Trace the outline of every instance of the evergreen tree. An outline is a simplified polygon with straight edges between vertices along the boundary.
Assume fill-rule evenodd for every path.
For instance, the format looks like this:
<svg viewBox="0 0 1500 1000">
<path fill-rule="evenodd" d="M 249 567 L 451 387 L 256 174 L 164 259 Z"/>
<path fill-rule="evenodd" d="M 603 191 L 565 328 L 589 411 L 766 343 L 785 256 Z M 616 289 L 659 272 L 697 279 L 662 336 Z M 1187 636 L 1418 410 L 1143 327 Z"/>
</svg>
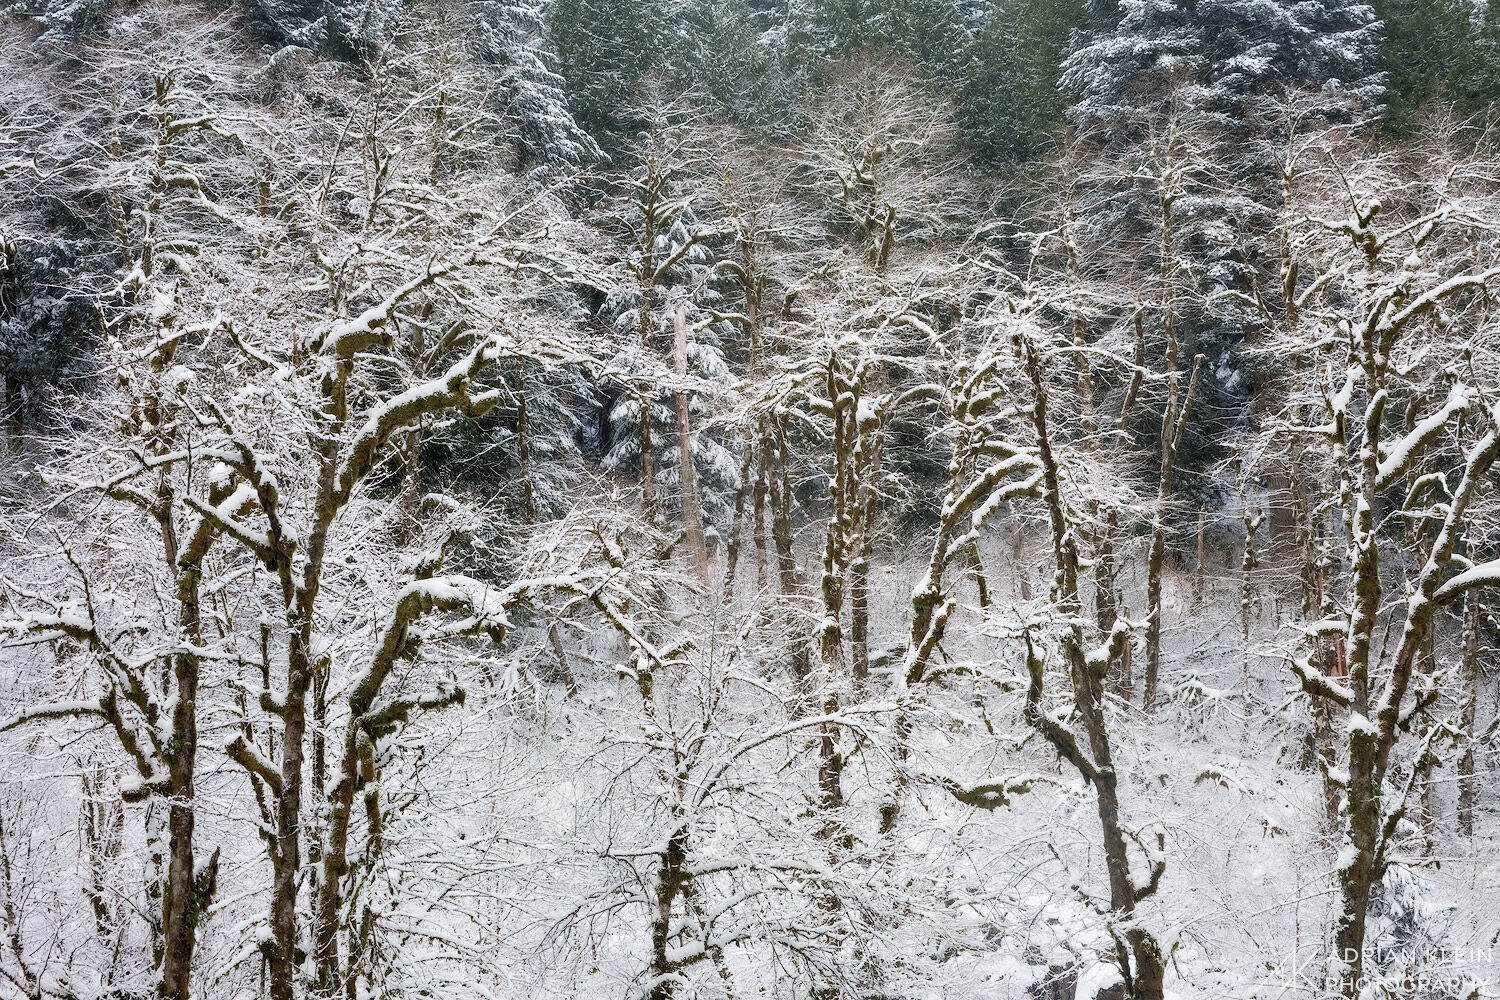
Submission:
<svg viewBox="0 0 1500 1000">
<path fill-rule="evenodd" d="M 390 26 L 402 12 L 405 0 L 246 0 L 244 11 L 250 26 L 265 41 L 278 45 L 305 48 L 337 59 L 351 60 L 368 51 L 387 37 Z"/>
<path fill-rule="evenodd" d="M 1474 982 L 1463 983 L 1463 977 L 1455 974 L 1450 931 L 1453 906 L 1444 906 L 1433 898 L 1432 888 L 1413 865 L 1393 864 L 1386 872 L 1372 898 L 1366 944 L 1373 960 L 1366 971 L 1369 978 L 1387 990 L 1398 985 L 1410 988 L 1412 1000 L 1457 1000 L 1478 995 Z M 1409 837 L 1417 832 L 1412 823 L 1405 822 L 1401 833 Z"/>
<path fill-rule="evenodd" d="M 1317 0 L 1287 4 L 1234 0 L 1121 0 L 1114 16 L 1099 15 L 1099 26 L 1080 34 L 1064 64 L 1063 86 L 1076 98 L 1068 115 L 1078 127 L 1117 130 L 1139 122 L 1142 109 L 1162 110 L 1181 98 L 1230 122 L 1254 113 L 1256 98 L 1295 87 L 1344 91 L 1373 108 L 1382 94 L 1375 61 L 1381 28 L 1370 5 L 1354 0 Z"/>
<path fill-rule="evenodd" d="M 931 79 L 953 79 L 976 20 L 972 5 L 959 0 L 791 0 L 787 28 L 789 57 L 795 66 L 809 77 L 821 76 L 830 61 L 869 50 L 892 53 L 920 70 Z"/>
<path fill-rule="evenodd" d="M 63 42 L 78 38 L 88 29 L 98 27 L 111 7 L 110 0 L 11 0 L 0 4 L 0 11 L 6 11 L 32 21 L 43 28 L 43 40 Z"/>
<path fill-rule="evenodd" d="M 1420 109 L 1434 101 L 1455 101 L 1462 113 L 1477 113 L 1500 98 L 1500 14 L 1493 3 L 1464 0 L 1376 0 L 1375 9 L 1385 25 L 1385 39 L 1380 51 L 1380 65 L 1388 84 L 1389 126 L 1398 133 L 1410 131 L 1420 118 Z"/>
<path fill-rule="evenodd" d="M 671 12 L 663 0 L 558 0 L 548 12 L 548 47 L 557 55 L 557 70 L 565 81 L 569 103 L 577 122 L 610 152 L 617 151 L 632 129 L 628 109 L 634 105 L 633 90 L 640 79 L 670 49 Z"/>
<path fill-rule="evenodd" d="M 701 430 L 690 435 L 695 469 L 699 466 L 704 507 L 710 515 L 724 511 L 737 484 L 736 463 L 731 453 L 701 428 L 706 403 L 697 387 L 730 380 L 712 307 L 720 304 L 711 243 L 719 231 L 695 211 L 695 174 L 703 168 L 702 119 L 693 109 L 691 99 L 673 100 L 661 96 L 672 84 L 655 74 L 641 84 L 647 97 L 631 111 L 645 126 L 628 151 L 634 165 L 617 194 L 604 203 L 600 227 L 620 238 L 611 291 L 602 306 L 602 318 L 613 327 L 619 346 L 614 395 L 607 401 L 611 446 L 603 458 L 606 468 L 630 468 L 639 480 L 643 507 L 653 516 L 661 516 L 660 487 L 673 492 L 683 480 L 679 466 L 684 423 Z M 679 357 L 677 330 L 679 312 L 685 329 Z"/>
<path fill-rule="evenodd" d="M 1061 63 L 1071 35 L 1082 19 L 1083 7 L 1072 0 L 1008 0 L 992 5 L 984 16 L 982 29 L 965 51 L 960 69 L 959 116 L 972 146 L 981 160 L 1016 160 L 1032 158 L 1046 147 L 1049 134 L 1063 119 L 1067 103 L 1058 89 Z"/>
<path fill-rule="evenodd" d="M 75 392 L 89 376 L 89 357 L 99 341 L 99 316 L 86 299 L 69 288 L 87 259 L 98 250 L 97 235 L 85 232 L 76 220 L 52 219 L 46 225 L 58 227 L 57 231 L 40 230 L 8 236 L 0 231 L 0 373 L 5 391 L 0 400 L 0 419 L 31 423 L 42 417 L 55 388 Z"/>
<path fill-rule="evenodd" d="M 1257 328 L 1260 318 L 1219 308 L 1225 291 L 1247 289 L 1267 276 L 1277 251 L 1269 237 L 1280 194 L 1280 173 L 1270 157 L 1283 124 L 1280 97 L 1296 89 L 1321 92 L 1317 114 L 1345 120 L 1367 119 L 1378 112 L 1383 87 L 1377 64 L 1381 27 L 1371 7 L 1357 0 L 1313 0 L 1286 4 L 1239 0 L 1122 0 L 1113 11 L 1094 10 L 1095 26 L 1078 34 L 1063 65 L 1062 86 L 1074 99 L 1067 116 L 1099 161 L 1088 219 L 1098 246 L 1124 241 L 1153 246 L 1143 278 L 1173 273 L 1175 288 L 1150 291 L 1185 333 L 1184 351 L 1205 354 L 1208 371 L 1199 412 L 1213 417 L 1195 420 L 1180 462 L 1185 469 L 1204 469 L 1254 388 L 1238 358 L 1238 346 Z M 1144 442 L 1155 438 L 1156 417 L 1139 413 Z M 1184 487 L 1208 480 L 1189 475 Z"/>
<path fill-rule="evenodd" d="M 523 165 L 576 165 L 601 155 L 598 145 L 578 124 L 569 106 L 563 78 L 551 68 L 556 58 L 543 46 L 546 33 L 543 7 L 527 0 L 477 0 L 472 5 L 475 50 L 484 63 L 505 67 L 502 82 L 505 118 L 513 124 Z"/>
<path fill-rule="evenodd" d="M 400 28 L 402 18 L 427 22 L 448 40 L 468 40 L 475 61 L 502 69 L 499 88 L 500 114 L 510 125 L 523 166 L 576 165 L 599 156 L 598 146 L 574 118 L 564 92 L 565 80 L 552 68 L 556 58 L 546 48 L 545 6 L 532 0 L 458 0 L 428 8 L 395 0 L 246 0 L 246 17 L 261 37 L 275 44 L 305 48 L 337 59 L 350 60 L 369 54 L 375 46 L 388 42 Z"/>
<path fill-rule="evenodd" d="M 688 83 L 712 96 L 714 104 L 735 121 L 769 129 L 784 121 L 796 93 L 786 69 L 784 45 L 784 19 L 778 11 L 754 0 L 693 0 L 681 10 L 683 41 L 672 60 L 672 68 Z"/>
</svg>

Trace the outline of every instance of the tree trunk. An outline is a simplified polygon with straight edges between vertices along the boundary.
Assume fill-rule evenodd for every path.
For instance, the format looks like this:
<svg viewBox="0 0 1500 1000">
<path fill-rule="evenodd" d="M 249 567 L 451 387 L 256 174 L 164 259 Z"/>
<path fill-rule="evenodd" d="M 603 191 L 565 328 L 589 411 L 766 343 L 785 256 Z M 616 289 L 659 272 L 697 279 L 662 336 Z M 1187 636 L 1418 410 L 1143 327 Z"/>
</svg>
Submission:
<svg viewBox="0 0 1500 1000">
<path fill-rule="evenodd" d="M 1423 770 L 1418 780 L 1420 792 L 1420 825 L 1424 835 L 1423 856 L 1430 856 L 1435 844 L 1438 812 L 1437 791 L 1432 766 Z M 1419 674 L 1430 677 L 1436 669 L 1435 637 L 1430 629 L 1420 647 L 1418 670 Z M 1436 762 L 1435 756 L 1431 761 Z"/>
<path fill-rule="evenodd" d="M 840 711 L 838 685 L 844 672 L 844 636 L 842 624 L 850 544 L 847 533 L 856 486 L 852 481 L 853 437 L 858 433 L 856 416 L 845 401 L 849 396 L 846 382 L 839 376 L 837 358 L 829 357 L 824 390 L 834 402 L 831 442 L 835 469 L 829 481 L 829 499 L 832 512 L 826 527 L 820 586 L 823 618 L 818 627 L 823 714 L 832 715 Z M 838 746 L 839 728 L 830 722 L 820 726 L 818 781 L 822 809 L 830 811 L 843 805 L 841 781 L 843 758 Z"/>
<path fill-rule="evenodd" d="M 1165 526 L 1159 513 L 1154 521 L 1147 563 L 1147 603 L 1149 615 L 1145 637 L 1146 659 L 1143 682 L 1143 695 L 1142 706 L 1148 713 L 1155 710 L 1158 694 L 1163 605 L 1162 597 L 1165 550 Z"/>
<path fill-rule="evenodd" d="M 297 942 L 298 877 L 302 866 L 302 806 L 308 695 L 314 682 L 316 668 L 311 652 L 314 646 L 314 615 L 329 527 L 337 511 L 333 497 L 338 466 L 338 446 L 331 433 L 320 442 L 322 468 L 315 510 L 316 521 L 311 531 L 300 581 L 294 582 L 287 594 L 288 614 L 287 678 L 284 701 L 278 713 L 282 722 L 280 782 L 275 797 L 275 834 L 272 855 L 271 941 L 268 953 L 270 1000 L 294 1000 L 296 971 L 301 962 Z M 333 426 L 342 424 L 347 415 L 343 378 L 336 379 L 329 391 L 328 410 Z M 347 378 L 347 367 L 340 371 Z"/>
<path fill-rule="evenodd" d="M 770 459 L 771 455 L 770 434 L 766 426 L 766 421 L 763 417 L 757 430 L 758 439 L 754 444 L 759 457 L 755 464 L 755 482 L 752 494 L 752 515 L 756 561 L 756 581 L 759 589 L 766 589 L 768 585 L 769 552 L 766 511 L 771 488 L 771 478 L 774 473 Z"/>
<path fill-rule="evenodd" d="M 684 538 L 695 573 L 702 584 L 707 586 L 709 571 L 704 534 L 701 502 L 695 473 L 688 394 L 680 389 L 675 395 L 679 448 L 680 504 L 684 530 Z M 679 304 L 674 318 L 675 338 L 674 358 L 678 379 L 685 379 L 687 374 L 687 344 L 685 304 Z"/>
<path fill-rule="evenodd" d="M 1470 593 L 1465 600 L 1464 619 L 1462 669 L 1461 718 L 1460 725 L 1464 740 L 1463 753 L 1458 763 L 1458 793 L 1457 822 L 1458 832 L 1465 837 L 1473 837 L 1476 794 L 1474 741 L 1477 737 L 1476 722 L 1479 687 L 1479 628 L 1482 614 L 1478 593 Z"/>
<path fill-rule="evenodd" d="M 196 708 L 198 669 L 195 658 L 184 653 L 175 657 L 176 702 L 173 709 L 172 729 L 173 735 L 168 761 L 172 802 L 168 816 L 169 858 L 163 896 L 163 959 L 159 993 L 163 1000 L 188 1000 L 197 918 L 208 901 L 195 898 L 194 843 L 195 807 L 193 802 L 196 747 Z M 197 604 L 193 601 L 191 615 L 196 616 Z"/>
<path fill-rule="evenodd" d="M 348 835 L 352 808 L 359 777 L 361 742 L 364 738 L 357 715 L 350 720 L 340 765 L 340 772 L 328 800 L 327 828 L 323 839 L 320 877 L 315 901 L 314 924 L 315 996 L 332 999 L 337 996 L 343 978 L 338 941 L 343 911 L 343 879 L 348 871 Z"/>
<path fill-rule="evenodd" d="M 196 723 L 200 665 L 198 657 L 188 648 L 173 655 L 173 693 L 171 734 L 166 750 L 170 804 L 167 817 L 168 857 L 165 885 L 162 889 L 162 958 L 158 995 L 164 1000 L 188 1000 L 196 927 L 209 902 L 216 882 L 218 851 L 201 877 L 195 869 L 194 837 L 196 756 L 198 735 Z M 214 534 L 203 520 L 184 546 L 180 546 L 169 508 L 160 519 L 166 559 L 176 573 L 179 628 L 184 646 L 200 646 L 203 642 L 200 597 L 201 563 Z M 210 490 L 209 501 L 224 502 L 228 490 L 217 487 Z"/>
<path fill-rule="evenodd" d="M 789 463 L 786 448 L 784 425 L 775 424 L 770 426 L 764 440 L 767 451 L 766 474 L 772 517 L 772 538 L 776 553 L 777 574 L 780 593 L 784 601 L 796 598 L 800 591 L 797 570 L 791 512 L 792 496 Z M 794 677 L 805 683 L 811 675 L 811 656 L 808 641 L 793 636 L 790 665 Z"/>
<path fill-rule="evenodd" d="M 849 566 L 850 605 L 850 633 L 851 673 L 856 693 L 862 692 L 868 680 L 870 659 L 869 652 L 869 562 L 867 557 L 859 556 Z"/>
<path fill-rule="evenodd" d="M 652 401 L 649 393 L 643 390 L 638 393 L 639 418 L 638 433 L 638 446 L 640 453 L 640 484 L 642 503 L 648 517 L 654 521 L 657 517 L 658 512 L 655 479 L 656 474 L 652 449 L 651 413 Z"/>
<path fill-rule="evenodd" d="M 519 470 L 522 490 L 523 514 L 526 524 L 534 524 L 537 519 L 537 510 L 531 464 L 531 438 L 528 405 L 528 393 L 524 371 L 517 374 L 517 405 L 516 428 Z"/>
<path fill-rule="evenodd" d="M 843 658 L 843 634 L 841 624 L 843 605 L 844 579 L 838 556 L 840 545 L 838 537 L 839 529 L 835 521 L 828 525 L 820 590 L 823 606 L 823 620 L 820 625 L 820 681 L 823 686 L 822 712 L 831 716 L 839 711 L 838 680 L 842 672 Z M 842 756 L 838 748 L 838 728 L 830 723 L 824 723 L 819 729 L 819 756 L 818 779 L 821 806 L 825 810 L 838 809 L 843 803 L 841 783 Z"/>
<path fill-rule="evenodd" d="M 1247 504 L 1243 514 L 1244 540 L 1242 552 L 1240 601 L 1242 644 L 1242 682 L 1247 698 L 1251 690 L 1250 641 L 1254 624 L 1260 612 L 1260 600 L 1253 576 L 1259 565 L 1259 557 L 1256 545 L 1256 536 L 1264 518 L 1260 510 L 1251 510 Z"/>
<path fill-rule="evenodd" d="M 1068 522 L 1057 461 L 1052 452 L 1047 415 L 1046 383 L 1033 345 L 1024 346 L 1026 367 L 1033 389 L 1032 415 L 1043 472 L 1043 499 L 1049 515 L 1060 615 L 1073 622 L 1063 630 L 1060 643 L 1072 684 L 1074 708 L 1089 747 L 1086 754 L 1066 726 L 1048 714 L 1040 702 L 1045 668 L 1027 635 L 1027 666 L 1030 682 L 1025 711 L 1027 719 L 1094 788 L 1110 891 L 1110 910 L 1128 924 L 1139 902 L 1155 892 L 1164 871 L 1164 863 L 1154 860 L 1148 884 L 1138 887 L 1132 875 L 1125 833 L 1121 820 L 1116 776 L 1103 701 L 1103 683 L 1108 671 L 1108 660 L 1095 666 L 1085 654 L 1083 630 L 1080 625 L 1079 556 L 1075 534 Z M 1163 1000 L 1165 964 L 1159 943 L 1146 928 L 1134 926 L 1125 931 L 1116 956 L 1131 1000 Z M 1112 641 L 1111 651 L 1121 644 Z"/>
<path fill-rule="evenodd" d="M 271 907 L 272 946 L 269 950 L 270 1000 L 294 1000 L 296 967 L 300 964 L 297 945 L 297 920 L 298 874 L 301 868 L 301 801 L 306 720 L 306 698 L 311 679 L 311 666 L 307 652 L 312 643 L 310 607 L 303 632 L 289 646 L 286 697 L 281 713 L 283 721 L 281 772 L 281 787 L 275 803 L 276 828 Z"/>
<path fill-rule="evenodd" d="M 1156 708 L 1161 656 L 1161 637 L 1163 625 L 1163 577 L 1166 547 L 1166 508 L 1172 496 L 1174 472 L 1178 449 L 1199 381 L 1203 359 L 1201 354 L 1196 357 L 1186 393 L 1179 403 L 1178 384 L 1174 358 L 1171 365 L 1175 373 L 1170 377 L 1168 403 L 1163 415 L 1161 434 L 1161 459 L 1159 488 L 1148 557 L 1146 662 L 1143 689 L 1143 707 L 1148 713 Z"/>
<path fill-rule="evenodd" d="M 1110 509 L 1094 534 L 1094 562 L 1093 573 L 1095 622 L 1101 633 L 1108 634 L 1118 620 L 1119 610 L 1117 589 L 1119 569 L 1115 549 L 1115 541 L 1118 534 L 1118 514 Z"/>
<path fill-rule="evenodd" d="M 1008 511 L 1012 529 L 1012 552 L 1020 599 L 1029 602 L 1032 598 L 1031 567 L 1026 549 L 1024 528 L 1022 522 L 1012 505 Z"/>
<path fill-rule="evenodd" d="M 722 591 L 725 602 L 733 602 L 739 557 L 743 544 L 747 518 L 746 503 L 747 495 L 759 486 L 759 473 L 756 469 L 757 480 L 755 484 L 750 483 L 755 449 L 755 441 L 747 434 L 739 472 L 739 485 L 736 491 L 730 530 L 726 548 L 724 581 Z"/>
<path fill-rule="evenodd" d="M 670 1000 L 676 996 L 674 966 L 669 956 L 669 943 L 672 926 L 672 909 L 685 877 L 683 869 L 686 859 L 686 828 L 680 828 L 669 839 L 665 849 L 659 857 L 656 875 L 650 931 L 651 943 L 651 958 L 648 970 L 647 1000 Z"/>
</svg>

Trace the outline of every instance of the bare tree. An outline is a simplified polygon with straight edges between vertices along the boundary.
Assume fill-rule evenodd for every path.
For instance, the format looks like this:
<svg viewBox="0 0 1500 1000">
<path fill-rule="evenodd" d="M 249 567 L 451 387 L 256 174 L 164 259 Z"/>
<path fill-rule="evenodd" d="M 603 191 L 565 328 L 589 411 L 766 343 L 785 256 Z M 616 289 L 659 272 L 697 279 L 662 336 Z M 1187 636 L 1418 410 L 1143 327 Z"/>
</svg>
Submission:
<svg viewBox="0 0 1500 1000">
<path fill-rule="evenodd" d="M 1433 759 L 1429 747 L 1441 727 L 1428 727 L 1402 782 L 1391 773 L 1395 749 L 1438 695 L 1419 663 L 1431 636 L 1438 607 L 1491 580 L 1485 567 L 1468 567 L 1460 551 L 1472 504 L 1481 495 L 1500 448 L 1486 382 L 1475 367 L 1451 368 L 1436 360 L 1438 344 L 1447 358 L 1474 350 L 1465 343 L 1484 316 L 1483 288 L 1500 274 L 1483 245 L 1469 237 L 1493 226 L 1485 170 L 1451 163 L 1447 177 L 1461 183 L 1421 187 L 1389 207 L 1382 199 L 1389 177 L 1376 159 L 1342 173 L 1329 207 L 1342 203 L 1349 215 L 1310 221 L 1324 233 L 1318 274 L 1305 279 L 1322 292 L 1304 328 L 1311 334 L 1301 347 L 1321 369 L 1321 421 L 1292 426 L 1327 455 L 1347 550 L 1348 586 L 1343 602 L 1303 626 L 1314 648 L 1328 635 L 1342 635 L 1347 657 L 1347 678 L 1332 676 L 1316 663 L 1313 647 L 1293 667 L 1308 695 L 1349 715 L 1340 750 L 1346 770 L 1326 769 L 1327 779 L 1345 803 L 1338 881 L 1341 898 L 1331 976 L 1344 996 L 1355 997 L 1364 968 L 1366 923 L 1373 894 L 1391 863 L 1399 826 L 1411 807 L 1409 797 Z M 1415 572 L 1401 586 L 1399 637 L 1385 641 L 1383 565 L 1401 551 L 1380 530 L 1391 516 L 1430 521 L 1433 531 L 1407 535 L 1407 552 Z M 1448 439 L 1458 455 L 1454 477 L 1412 476 Z M 1422 413 L 1404 434 L 1391 436 L 1386 416 L 1402 404 Z M 1403 497 L 1393 510 L 1380 497 L 1394 489 Z"/>
</svg>

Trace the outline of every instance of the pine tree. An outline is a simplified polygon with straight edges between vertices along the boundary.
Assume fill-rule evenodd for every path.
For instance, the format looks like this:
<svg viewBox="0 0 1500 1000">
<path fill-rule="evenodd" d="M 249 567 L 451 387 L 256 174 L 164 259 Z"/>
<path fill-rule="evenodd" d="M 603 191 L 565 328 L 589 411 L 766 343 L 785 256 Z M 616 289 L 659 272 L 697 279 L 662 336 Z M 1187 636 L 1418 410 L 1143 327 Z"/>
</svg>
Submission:
<svg viewBox="0 0 1500 1000">
<path fill-rule="evenodd" d="M 1366 970 L 1368 979 L 1388 989 L 1399 984 L 1417 987 L 1411 995 L 1422 1000 L 1451 1000 L 1478 995 L 1463 988 L 1457 970 L 1452 967 L 1453 949 L 1449 932 L 1454 907 L 1437 902 L 1431 887 L 1415 867 L 1398 864 L 1388 868 L 1372 899 L 1367 941 L 1373 967 Z M 1416 832 L 1414 825 L 1406 822 L 1403 833 L 1410 836 Z"/>
<path fill-rule="evenodd" d="M 1494 3 L 1471 3 L 1466 0 L 1376 0 L 1373 7 L 1385 26 L 1385 36 L 1380 52 L 1380 67 L 1386 77 L 1388 92 L 1388 128 L 1399 135 L 1408 135 L 1419 129 L 1423 111 L 1435 102 L 1452 102 L 1463 116 L 1482 113 L 1500 99 L 1500 12 Z"/>
<path fill-rule="evenodd" d="M 597 143 L 579 126 L 570 108 L 563 78 L 551 68 L 556 59 L 544 46 L 546 31 L 543 6 L 527 0 L 477 0 L 472 5 L 475 52 L 482 62 L 504 68 L 501 80 L 505 119 L 512 123 L 523 166 L 577 165 L 601 156 Z"/>
<path fill-rule="evenodd" d="M 1244 0 L 1121 0 L 1116 16 L 1100 15 L 1096 27 L 1080 34 L 1064 64 L 1063 85 L 1075 98 L 1069 117 L 1079 128 L 1103 128 L 1112 134 L 1138 120 L 1143 109 L 1161 110 L 1179 98 L 1228 119 L 1253 113 L 1256 97 L 1297 87 L 1340 90 L 1374 106 L 1382 94 L 1375 62 L 1381 27 L 1369 5 L 1351 0 L 1322 0 L 1293 4 L 1267 4 Z"/>
<path fill-rule="evenodd" d="M 547 26 L 547 47 L 557 55 L 557 71 L 566 82 L 566 90 L 575 120 L 610 152 L 617 151 L 629 136 L 633 126 L 628 110 L 635 105 L 634 89 L 647 70 L 662 60 L 673 36 L 671 12 L 664 0 L 559 0 L 550 8 Z"/>
<path fill-rule="evenodd" d="M 888 53 L 908 62 L 932 79 L 953 77 L 974 21 L 969 5 L 953 0 L 793 0 L 789 10 L 787 29 L 789 57 L 794 66 L 811 78 L 822 77 L 830 60 L 856 55 L 865 51 Z"/>
<path fill-rule="evenodd" d="M 79 38 L 86 32 L 99 26 L 111 7 L 110 0 L 21 0 L 4 6 L 9 12 L 35 22 L 43 28 L 43 38 L 49 41 L 65 42 Z"/>
<path fill-rule="evenodd" d="M 960 70 L 959 114 L 966 134 L 981 160 L 1028 160 L 1047 146 L 1050 133 L 1063 119 L 1067 103 L 1058 88 L 1061 62 L 1072 32 L 1080 25 L 1083 8 L 1071 0 L 1009 0 L 991 5 L 983 19 L 983 27 L 963 54 Z"/>
<path fill-rule="evenodd" d="M 644 508 L 655 517 L 663 513 L 658 489 L 683 483 L 678 437 L 704 405 L 700 393 L 692 391 L 691 380 L 726 381 L 729 374 L 710 307 L 718 302 L 711 242 L 718 234 L 715 226 L 699 217 L 694 207 L 694 177 L 705 155 L 698 144 L 700 121 L 689 100 L 668 100 L 660 95 L 673 84 L 655 75 L 643 84 L 649 96 L 629 113 L 646 123 L 629 152 L 635 164 L 617 196 L 606 203 L 602 225 L 621 236 L 615 284 L 601 310 L 621 343 L 619 381 L 625 391 L 609 403 L 612 445 L 605 457 L 605 467 L 635 467 Z M 710 433 L 698 433 L 692 436 L 694 458 L 705 465 L 699 480 L 705 507 L 710 514 L 724 511 L 737 484 L 737 461 Z M 684 309 L 685 356 L 676 364 L 676 314 Z"/>
<path fill-rule="evenodd" d="M 1276 251 L 1267 239 L 1280 195 L 1280 175 L 1270 157 L 1284 124 L 1279 96 L 1301 89 L 1322 92 L 1316 112 L 1328 118 L 1359 121 L 1378 113 L 1382 87 L 1376 64 L 1380 27 L 1370 7 L 1354 0 L 1321 0 L 1292 4 L 1268 4 L 1245 0 L 1122 0 L 1113 12 L 1096 8 L 1093 27 L 1078 34 L 1063 65 L 1062 86 L 1074 99 L 1067 116 L 1102 165 L 1094 198 L 1101 211 L 1091 217 L 1098 245 L 1140 238 L 1170 221 L 1170 237 L 1157 252 L 1181 255 L 1180 278 L 1200 303 L 1182 318 L 1181 327 L 1193 333 L 1185 349 L 1205 354 L 1211 378 L 1205 379 L 1204 410 L 1232 415 L 1252 386 L 1237 356 L 1238 345 L 1257 328 L 1258 317 L 1233 314 L 1215 306 L 1225 291 L 1243 290 L 1267 279 Z M 1222 424 L 1203 437 L 1188 436 L 1183 462 L 1198 469 L 1214 455 L 1213 442 L 1227 430 Z M 1143 183 L 1174 192 L 1170 201 L 1128 193 Z M 1154 415 L 1140 414 L 1144 427 L 1155 427 Z"/>
<path fill-rule="evenodd" d="M 785 66 L 784 20 L 778 11 L 754 0 L 691 0 L 681 10 L 682 41 L 671 57 L 671 68 L 689 84 L 711 96 L 715 105 L 735 121 L 761 128 L 770 128 L 786 118 L 796 92 Z"/>
<path fill-rule="evenodd" d="M 368 53 L 388 37 L 391 26 L 403 12 L 404 0 L 365 0 L 347 3 L 340 0 L 246 0 L 245 11 L 248 23 L 262 39 L 275 45 L 300 47 L 341 60 L 351 60 Z"/>
</svg>

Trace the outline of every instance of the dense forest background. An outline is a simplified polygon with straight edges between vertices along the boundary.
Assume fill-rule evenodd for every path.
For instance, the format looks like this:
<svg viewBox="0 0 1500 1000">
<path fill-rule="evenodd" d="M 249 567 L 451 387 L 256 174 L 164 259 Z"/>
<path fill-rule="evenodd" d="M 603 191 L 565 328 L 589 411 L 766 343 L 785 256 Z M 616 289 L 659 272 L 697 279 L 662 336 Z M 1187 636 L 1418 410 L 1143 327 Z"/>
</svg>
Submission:
<svg viewBox="0 0 1500 1000">
<path fill-rule="evenodd" d="M 315 55 L 355 71 L 403 44 L 432 45 L 431 33 L 454 32 L 450 57 L 470 61 L 495 126 L 489 138 L 510 151 L 509 169 L 535 182 L 554 177 L 574 214 L 598 224 L 597 204 L 641 164 L 641 136 L 670 100 L 717 128 L 736 128 L 759 142 L 791 148 L 803 141 L 819 102 L 851 84 L 866 64 L 922 87 L 944 125 L 943 155 L 984 193 L 972 210 L 992 213 L 985 236 L 993 246 L 997 218 L 1024 224 L 1063 150 L 1135 143 L 1146 114 L 1167 109 L 1245 147 L 1238 155 L 1249 160 L 1274 132 L 1268 104 L 1294 90 L 1347 95 L 1345 114 L 1394 147 L 1421 135 L 1435 112 L 1481 129 L 1500 90 L 1500 15 L 1475 3 L 1287 4 L 861 3 L 759 4 L 746 2 L 616 5 L 568 2 L 426 9 L 397 2 L 384 4 L 262 3 L 197 12 L 224 17 L 241 35 L 230 49 L 261 47 L 273 78 L 281 61 Z M 44 421 L 55 392 L 86 391 L 103 323 L 68 281 L 100 247 L 83 220 L 54 204 L 42 230 L 51 241 L 46 253 L 7 252 L 3 347 L 8 412 L 24 422 Z M 112 3 L 11 3 L 5 9 L 16 42 L 58 63 L 107 35 L 121 14 Z M 1216 160 L 1188 195 L 1202 202 L 1206 189 L 1227 182 L 1263 201 L 1274 181 L 1247 177 L 1244 165 Z M 1216 356 L 1231 351 L 1243 331 L 1221 328 L 1203 335 Z M 1236 402 L 1249 400 L 1252 385 L 1237 381 Z M 9 123 L 18 130 L 26 107 L 16 103 Z M 1226 192 L 1223 208 L 1243 211 Z"/>
<path fill-rule="evenodd" d="M 1156 1000 L 1168 997 L 1465 1000 L 1500 996 L 1498 625 L 1485 595 L 1500 582 L 1500 12 L 1481 0 L 622 0 L 0 1 L 0 998 L 463 998 Z"/>
</svg>

